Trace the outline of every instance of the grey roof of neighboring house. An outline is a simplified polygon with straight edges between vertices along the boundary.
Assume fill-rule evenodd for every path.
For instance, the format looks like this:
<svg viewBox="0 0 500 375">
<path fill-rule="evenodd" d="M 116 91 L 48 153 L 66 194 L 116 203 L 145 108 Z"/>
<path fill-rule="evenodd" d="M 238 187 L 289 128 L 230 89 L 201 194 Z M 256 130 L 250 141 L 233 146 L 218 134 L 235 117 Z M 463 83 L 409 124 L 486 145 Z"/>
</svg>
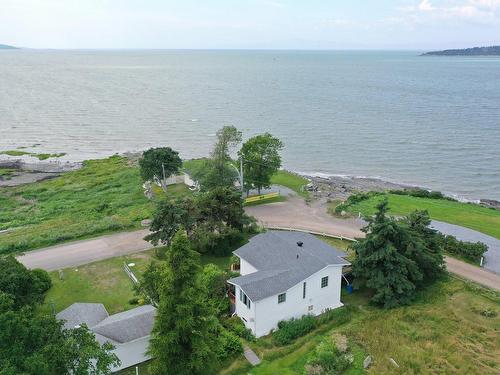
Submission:
<svg viewBox="0 0 500 375">
<path fill-rule="evenodd" d="M 116 346 L 113 351 L 121 361 L 121 365 L 112 370 L 117 371 L 148 360 L 150 356 L 146 354 L 149 342 L 149 338 L 152 330 L 156 313 L 156 308 L 150 305 L 145 305 L 120 313 L 109 316 L 105 308 L 102 304 L 94 303 L 75 303 L 55 316 L 59 319 L 66 321 L 63 327 L 70 329 L 85 322 L 89 328 L 95 335 L 97 341 L 101 344 L 109 342 Z"/>
<path fill-rule="evenodd" d="M 343 257 L 347 255 L 343 252 L 339 251 L 311 234 L 300 232 L 270 231 L 251 238 L 250 242 L 238 249 L 233 253 L 255 267 L 259 271 L 232 279 L 228 282 L 239 286 L 251 300 L 255 302 L 285 291 L 327 266 L 332 265 L 350 265 Z M 302 242 L 302 246 L 298 246 L 298 242 Z"/>
<path fill-rule="evenodd" d="M 124 343 L 146 336 L 150 335 L 153 326 L 156 309 L 150 305 L 145 305 L 120 313 L 112 315 L 91 328 L 96 333 L 109 338 L 119 343 Z"/>
<path fill-rule="evenodd" d="M 65 320 L 64 328 L 68 329 L 73 328 L 78 325 L 85 323 L 89 328 L 97 324 L 109 316 L 103 304 L 97 303 L 75 303 L 70 306 L 56 315 L 59 320 Z"/>
</svg>

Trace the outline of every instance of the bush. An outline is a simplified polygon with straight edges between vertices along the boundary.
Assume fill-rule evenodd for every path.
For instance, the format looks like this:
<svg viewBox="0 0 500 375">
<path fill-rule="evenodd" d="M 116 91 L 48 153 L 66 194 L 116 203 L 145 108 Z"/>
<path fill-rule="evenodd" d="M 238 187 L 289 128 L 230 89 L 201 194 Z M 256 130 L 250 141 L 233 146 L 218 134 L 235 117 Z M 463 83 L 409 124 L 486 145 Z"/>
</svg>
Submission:
<svg viewBox="0 0 500 375">
<path fill-rule="evenodd" d="M 330 337 L 322 341 L 315 349 L 305 366 L 304 371 L 305 375 L 340 374 L 347 370 L 352 364 L 354 360 L 353 355 L 349 353 L 345 336 L 339 336 L 338 339 L 342 341 L 341 343 L 337 342 L 332 338 Z"/>
<path fill-rule="evenodd" d="M 430 191 L 428 190 L 415 188 L 415 189 L 394 190 L 390 190 L 389 193 L 397 195 L 404 195 L 416 197 L 420 198 L 439 199 L 449 200 L 452 201 L 456 201 L 456 200 L 450 197 L 445 196 L 444 194 L 438 191 Z"/>
<path fill-rule="evenodd" d="M 132 298 L 127 302 L 131 305 L 138 305 L 139 303 L 139 299 L 138 297 L 134 297 Z"/>
<path fill-rule="evenodd" d="M 483 243 L 479 242 L 475 243 L 457 240 L 454 236 L 448 235 L 442 235 L 441 238 L 443 248 L 445 252 L 456 255 L 460 256 L 474 262 L 479 263 L 481 258 L 488 249 L 487 245 Z"/>
<path fill-rule="evenodd" d="M 234 316 L 229 318 L 222 320 L 222 325 L 228 330 L 238 336 L 248 341 L 255 341 L 255 338 L 250 329 L 246 327 L 239 317 Z"/>
<path fill-rule="evenodd" d="M 317 321 L 314 316 L 310 315 L 306 315 L 299 319 L 293 319 L 286 321 L 280 321 L 278 324 L 278 331 L 274 333 L 273 338 L 277 345 L 286 345 L 291 343 L 297 338 L 305 335 L 313 330 L 317 325 Z"/>
<path fill-rule="evenodd" d="M 240 340 L 234 333 L 230 332 L 221 326 L 221 330 L 219 336 L 219 344 L 217 350 L 217 356 L 219 360 L 223 360 L 232 356 L 243 353 L 243 348 L 242 344 Z"/>
</svg>

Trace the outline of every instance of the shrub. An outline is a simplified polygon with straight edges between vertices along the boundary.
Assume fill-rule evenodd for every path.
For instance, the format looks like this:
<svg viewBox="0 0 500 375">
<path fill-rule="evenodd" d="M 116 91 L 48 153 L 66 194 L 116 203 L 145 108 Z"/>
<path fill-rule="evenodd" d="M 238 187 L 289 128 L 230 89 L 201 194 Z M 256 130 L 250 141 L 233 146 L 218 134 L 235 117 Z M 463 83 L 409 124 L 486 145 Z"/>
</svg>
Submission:
<svg viewBox="0 0 500 375">
<path fill-rule="evenodd" d="M 461 241 L 450 235 L 442 235 L 441 238 L 442 245 L 445 252 L 463 257 L 471 261 L 479 263 L 480 259 L 488 249 L 487 245 L 483 243 L 479 242 L 473 243 L 471 242 Z"/>
<path fill-rule="evenodd" d="M 450 197 L 445 196 L 444 194 L 438 191 L 433 191 L 422 189 L 416 188 L 414 189 L 394 190 L 390 190 L 389 193 L 397 195 L 404 195 L 416 197 L 420 198 L 439 199 L 449 200 L 452 201 L 456 201 L 456 200 Z"/>
<path fill-rule="evenodd" d="M 306 315 L 299 319 L 293 319 L 286 321 L 280 321 L 278 324 L 278 331 L 274 333 L 273 338 L 277 345 L 285 345 L 289 344 L 297 338 L 305 335 L 314 329 L 317 325 L 317 321 L 314 316 L 310 315 Z"/>
<path fill-rule="evenodd" d="M 346 343 L 345 337 L 342 336 L 342 346 L 332 338 L 330 337 L 322 341 L 315 349 L 305 366 L 305 375 L 339 374 L 340 374 L 347 370 L 352 364 L 354 360 L 353 355 L 349 353 Z"/>
<path fill-rule="evenodd" d="M 243 347 L 241 342 L 239 338 L 233 333 L 222 327 L 219 336 L 219 345 L 217 349 L 217 357 L 221 360 L 228 358 L 237 354 L 241 354 L 243 351 Z"/>
<path fill-rule="evenodd" d="M 240 337 L 248 341 L 255 341 L 255 338 L 250 329 L 246 327 L 239 317 L 234 316 L 226 319 L 223 319 L 221 323 L 226 329 Z"/>
<path fill-rule="evenodd" d="M 134 297 L 132 298 L 127 302 L 131 305 L 135 305 L 139 304 L 139 299 L 138 297 Z"/>
</svg>

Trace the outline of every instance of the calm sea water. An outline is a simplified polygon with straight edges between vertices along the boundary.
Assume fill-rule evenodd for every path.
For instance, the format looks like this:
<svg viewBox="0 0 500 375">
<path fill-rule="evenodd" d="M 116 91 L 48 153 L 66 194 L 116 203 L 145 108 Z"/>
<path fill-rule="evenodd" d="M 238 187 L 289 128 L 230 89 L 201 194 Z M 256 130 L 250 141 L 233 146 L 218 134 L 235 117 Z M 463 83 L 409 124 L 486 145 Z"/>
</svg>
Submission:
<svg viewBox="0 0 500 375">
<path fill-rule="evenodd" d="M 283 153 L 285 167 L 296 171 L 371 176 L 400 182 L 413 183 L 469 198 L 500 198 L 500 58 L 419 57 L 417 52 L 321 52 L 257 51 L 52 51 L 16 50 L 0 52 L 0 150 L 36 144 L 39 151 L 68 152 L 68 159 L 95 158 L 119 152 L 140 150 L 151 146 L 168 145 L 181 151 L 182 156 L 188 158 L 206 155 L 214 140 L 214 132 L 223 125 L 232 124 L 243 130 L 246 137 L 268 131 L 282 139 L 287 147 Z"/>
</svg>

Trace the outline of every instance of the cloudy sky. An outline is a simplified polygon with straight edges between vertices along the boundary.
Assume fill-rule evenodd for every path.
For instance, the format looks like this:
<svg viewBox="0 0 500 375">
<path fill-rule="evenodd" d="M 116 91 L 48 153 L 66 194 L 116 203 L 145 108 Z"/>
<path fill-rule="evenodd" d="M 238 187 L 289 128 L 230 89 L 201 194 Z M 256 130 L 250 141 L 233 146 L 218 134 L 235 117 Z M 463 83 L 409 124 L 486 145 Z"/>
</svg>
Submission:
<svg viewBox="0 0 500 375">
<path fill-rule="evenodd" d="M 157 48 L 326 49 L 435 49 L 500 44 L 500 0 L 263 0 L 16 0 L 0 0 L 0 43 L 36 48 Z"/>
</svg>

